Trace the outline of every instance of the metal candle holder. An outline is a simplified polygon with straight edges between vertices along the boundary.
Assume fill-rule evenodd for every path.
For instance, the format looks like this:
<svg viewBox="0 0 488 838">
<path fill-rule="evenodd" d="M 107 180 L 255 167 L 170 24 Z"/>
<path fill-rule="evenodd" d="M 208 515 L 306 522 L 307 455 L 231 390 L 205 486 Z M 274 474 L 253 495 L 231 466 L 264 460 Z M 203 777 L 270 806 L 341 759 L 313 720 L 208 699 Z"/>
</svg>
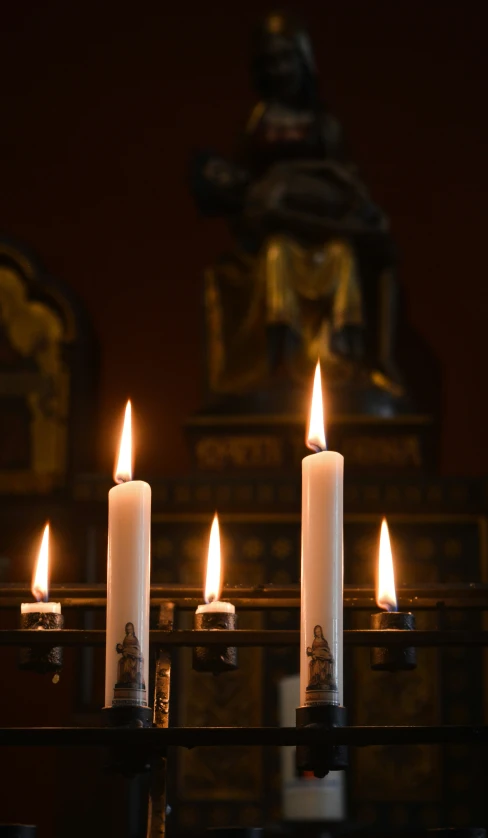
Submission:
<svg viewBox="0 0 488 838">
<path fill-rule="evenodd" d="M 486 830 L 482 828 L 466 827 L 464 828 L 434 828 L 427 831 L 428 838 L 486 838 Z"/>
<path fill-rule="evenodd" d="M 130 709 L 126 727 L 112 711 L 127 708 L 107 708 L 103 715 L 107 726 L 90 728 L 5 728 L 0 731 L 0 745 L 19 747 L 105 747 L 141 757 L 140 766 L 151 764 L 155 784 L 151 792 L 153 811 L 151 838 L 164 835 L 164 792 L 165 774 L 163 761 L 168 747 L 227 746 L 298 746 L 300 767 L 319 773 L 344 767 L 346 760 L 338 747 L 364 747 L 376 745 L 449 744 L 488 745 L 488 727 L 473 723 L 466 725 L 346 726 L 344 708 L 331 705 L 298 707 L 296 727 L 167 727 L 168 716 L 170 651 L 172 647 L 191 647 L 210 648 L 248 646 L 258 647 L 299 646 L 300 634 L 293 630 L 207 630 L 202 621 L 197 632 L 172 629 L 172 618 L 160 615 L 157 631 L 150 631 L 151 648 L 161 648 L 157 659 L 154 722 L 147 730 L 144 719 L 134 719 L 134 709 Z M 344 646 L 404 649 L 406 642 L 416 647 L 488 647 L 488 631 L 480 629 L 413 631 L 414 622 L 403 632 L 390 623 L 399 617 L 398 613 L 375 615 L 372 630 L 345 630 Z M 441 602 L 456 609 L 488 610 L 488 584 L 476 583 L 472 585 L 421 585 L 398 592 L 405 610 L 413 606 L 437 610 Z M 282 587 L 271 586 L 226 589 L 224 596 L 240 607 L 249 609 L 296 608 L 300 607 L 300 590 L 298 584 Z M 56 586 L 56 597 L 64 608 L 105 608 L 105 585 Z M 191 610 L 199 603 L 200 591 L 196 587 L 155 585 L 152 590 L 154 606 L 171 596 L 178 608 Z M 105 646 L 105 632 L 101 630 L 64 630 L 56 630 L 51 640 L 61 647 Z M 42 631 L 26 630 L 22 621 L 23 630 L 0 630 L 0 646 L 31 646 L 36 654 L 45 653 L 46 640 Z M 374 591 L 346 585 L 345 609 L 372 611 Z M 0 605 L 14 610 L 24 601 L 27 591 L 16 584 L 0 587 Z M 471 828 L 467 830 L 436 830 L 432 838 L 486 838 L 483 831 Z M 24 832 L 0 832 L 11 838 L 24 838 L 35 835 L 35 828 L 23 827 Z M 390 617 L 388 627 L 398 630 L 385 631 L 383 619 Z M 136 713 L 147 712 L 149 708 L 135 708 Z M 424 838 L 432 831 L 423 830 Z"/>
<path fill-rule="evenodd" d="M 236 670 L 237 666 L 237 648 L 233 646 L 218 645 L 210 646 L 195 646 L 193 653 L 193 669 L 200 672 L 210 672 L 216 675 L 224 672 Z M 214 631 L 223 631 L 236 630 L 237 614 L 222 612 L 202 612 L 194 614 L 194 629 L 199 631 L 203 630 Z"/>
<path fill-rule="evenodd" d="M 371 615 L 371 629 L 385 632 L 385 645 L 371 648 L 371 668 L 376 671 L 406 671 L 415 669 L 417 664 L 416 650 L 413 646 L 389 645 L 387 633 L 391 631 L 410 631 L 415 629 L 415 616 L 409 612 L 388 612 L 384 611 Z"/>
<path fill-rule="evenodd" d="M 19 665 L 22 670 L 35 671 L 41 673 L 52 672 L 57 673 L 62 669 L 63 655 L 62 647 L 49 645 L 48 637 L 45 644 L 21 648 Z M 25 630 L 40 631 L 58 630 L 64 628 L 64 617 L 61 613 L 41 612 L 30 612 L 21 614 L 20 628 Z"/>
<path fill-rule="evenodd" d="M 337 745 L 320 746 L 298 745 L 296 751 L 296 761 L 297 769 L 301 771 L 312 771 L 316 777 L 323 778 L 332 770 L 344 770 L 348 765 L 348 755 L 347 746 L 339 744 Z M 296 709 L 296 723 L 297 729 L 304 728 L 327 731 L 336 728 L 344 727 L 347 723 L 347 715 L 346 708 L 340 705 L 323 704 L 319 705 L 305 705 Z"/>
</svg>

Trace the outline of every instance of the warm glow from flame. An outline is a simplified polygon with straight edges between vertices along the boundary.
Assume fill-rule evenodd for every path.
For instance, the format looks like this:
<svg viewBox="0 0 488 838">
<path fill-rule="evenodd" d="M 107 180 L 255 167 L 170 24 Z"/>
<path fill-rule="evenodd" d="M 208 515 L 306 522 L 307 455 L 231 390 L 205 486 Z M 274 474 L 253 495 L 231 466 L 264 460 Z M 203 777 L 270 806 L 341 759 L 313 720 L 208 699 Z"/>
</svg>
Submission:
<svg viewBox="0 0 488 838">
<path fill-rule="evenodd" d="M 124 422 L 121 438 L 117 463 L 114 474 L 114 479 L 116 483 L 122 483 L 132 480 L 132 442 L 131 419 L 131 403 L 129 399 L 126 406 Z"/>
<path fill-rule="evenodd" d="M 306 441 L 307 447 L 316 452 L 323 451 L 326 449 L 326 443 L 324 425 L 324 417 L 321 374 L 320 361 L 318 361 L 315 370 L 312 399 L 308 432 Z"/>
<path fill-rule="evenodd" d="M 386 519 L 383 519 L 381 526 L 380 537 L 378 571 L 376 598 L 378 606 L 387 611 L 397 611 L 397 602 L 395 586 L 393 561 L 388 528 Z"/>
<path fill-rule="evenodd" d="M 47 523 L 44 529 L 42 540 L 32 584 L 32 594 L 37 601 L 47 601 L 48 597 L 48 581 L 49 559 L 49 523 Z"/>
<path fill-rule="evenodd" d="M 204 596 L 206 603 L 214 602 L 219 600 L 221 592 L 221 553 L 220 542 L 219 525 L 217 513 L 215 513 L 211 528 L 209 542 L 205 589 Z"/>
</svg>

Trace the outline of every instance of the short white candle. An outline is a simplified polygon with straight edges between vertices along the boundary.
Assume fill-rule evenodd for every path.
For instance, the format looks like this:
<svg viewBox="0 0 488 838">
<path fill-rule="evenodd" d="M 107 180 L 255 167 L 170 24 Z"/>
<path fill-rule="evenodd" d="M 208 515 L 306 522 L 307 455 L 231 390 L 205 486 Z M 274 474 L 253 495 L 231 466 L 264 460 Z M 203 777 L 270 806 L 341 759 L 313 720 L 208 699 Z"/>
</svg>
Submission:
<svg viewBox="0 0 488 838">
<path fill-rule="evenodd" d="M 205 613 L 222 613 L 235 614 L 235 606 L 229 602 L 219 600 L 222 588 L 222 566 L 219 524 L 217 512 L 215 513 L 210 532 L 207 562 L 205 587 L 204 596 L 206 602 L 197 607 L 196 614 Z"/>
<path fill-rule="evenodd" d="M 131 408 L 129 401 L 126 410 L 118 462 L 115 473 L 115 479 L 119 484 L 109 491 L 108 550 L 107 573 L 106 660 L 105 706 L 147 706 L 149 647 L 151 491 L 150 487 L 145 481 L 132 481 Z"/>
<path fill-rule="evenodd" d="M 58 602 L 38 602 L 34 603 L 21 603 L 21 614 L 34 613 L 52 613 L 61 614 L 61 604 Z"/>
<path fill-rule="evenodd" d="M 39 601 L 31 603 L 21 603 L 21 614 L 36 613 L 50 613 L 61 614 L 61 604 L 58 602 L 51 602 L 43 601 L 47 598 L 49 585 L 49 543 L 50 529 L 48 522 L 44 529 L 37 561 L 32 584 L 32 590 L 33 596 Z"/>
<path fill-rule="evenodd" d="M 326 451 L 320 367 L 318 362 L 315 374 L 314 389 L 307 445 L 317 452 L 304 458 L 302 465 L 302 542 L 300 696 L 302 706 L 328 703 L 341 705 L 343 701 L 343 456 L 338 453 Z"/>
<path fill-rule="evenodd" d="M 235 614 L 235 606 L 229 602 L 217 600 L 217 601 L 202 604 L 197 607 L 196 613 L 228 613 Z"/>
</svg>

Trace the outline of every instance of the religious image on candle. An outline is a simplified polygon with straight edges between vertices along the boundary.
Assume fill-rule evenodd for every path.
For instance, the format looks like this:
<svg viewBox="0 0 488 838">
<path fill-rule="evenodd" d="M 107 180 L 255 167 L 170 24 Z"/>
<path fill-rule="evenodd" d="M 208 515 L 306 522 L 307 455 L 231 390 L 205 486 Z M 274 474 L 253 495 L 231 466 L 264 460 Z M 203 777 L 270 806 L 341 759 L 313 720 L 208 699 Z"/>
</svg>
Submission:
<svg viewBox="0 0 488 838">
<path fill-rule="evenodd" d="M 342 704 L 343 699 L 343 458 L 341 454 L 326 450 L 320 363 L 316 364 L 307 445 L 314 453 L 304 458 L 302 465 L 302 548 L 300 701 L 302 705 L 331 704 Z"/>
<path fill-rule="evenodd" d="M 114 476 L 117 485 L 109 491 L 108 555 L 107 572 L 107 621 L 105 706 L 147 706 L 149 642 L 151 490 L 146 482 L 132 480 L 132 448 L 131 403 L 127 402 L 118 458 Z"/>
</svg>

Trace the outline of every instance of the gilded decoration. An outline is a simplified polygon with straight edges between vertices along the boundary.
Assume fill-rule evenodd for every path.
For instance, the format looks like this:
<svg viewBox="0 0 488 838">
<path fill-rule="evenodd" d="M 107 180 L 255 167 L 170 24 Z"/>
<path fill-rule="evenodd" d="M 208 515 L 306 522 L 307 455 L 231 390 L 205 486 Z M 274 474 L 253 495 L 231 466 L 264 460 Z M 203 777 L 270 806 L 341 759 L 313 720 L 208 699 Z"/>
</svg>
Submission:
<svg viewBox="0 0 488 838">
<path fill-rule="evenodd" d="M 68 417 L 70 393 L 70 374 L 62 357 L 67 337 L 66 323 L 57 307 L 32 295 L 31 288 L 21 270 L 13 261 L 0 263 L 0 393 L 2 425 L 0 456 L 0 491 L 19 492 L 44 492 L 63 484 L 67 467 Z"/>
</svg>

